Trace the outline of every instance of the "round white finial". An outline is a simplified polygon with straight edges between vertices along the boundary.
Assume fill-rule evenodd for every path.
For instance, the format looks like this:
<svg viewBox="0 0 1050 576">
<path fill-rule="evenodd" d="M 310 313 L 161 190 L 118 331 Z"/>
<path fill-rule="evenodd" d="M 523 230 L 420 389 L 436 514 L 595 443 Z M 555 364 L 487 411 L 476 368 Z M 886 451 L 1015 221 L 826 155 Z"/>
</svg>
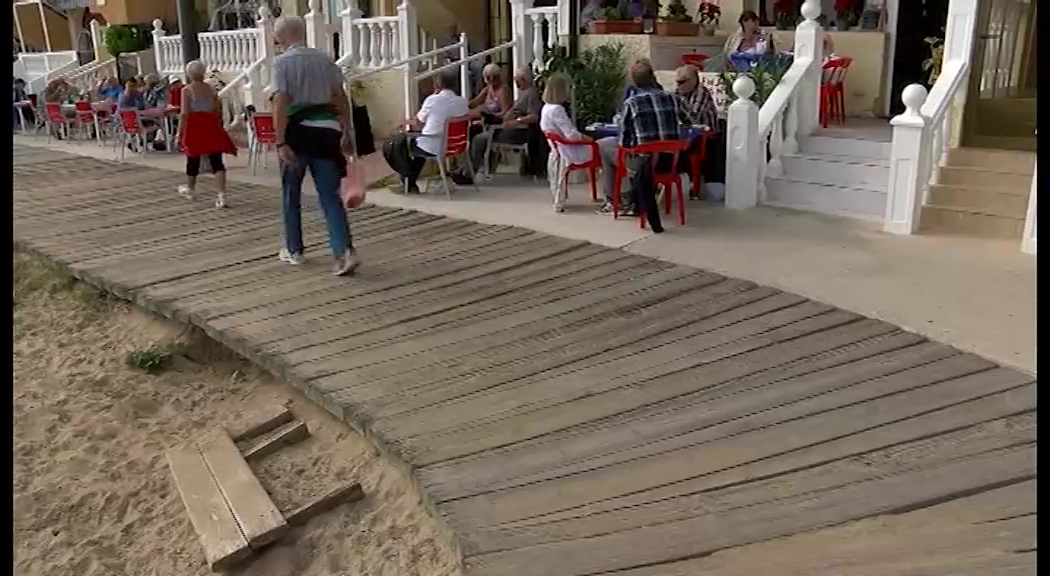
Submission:
<svg viewBox="0 0 1050 576">
<path fill-rule="evenodd" d="M 152 22 L 153 27 L 155 31 L 163 31 L 163 23 L 161 19 L 154 19 Z"/>
<path fill-rule="evenodd" d="M 821 16 L 821 7 L 820 2 L 813 0 L 806 0 L 801 7 L 801 15 L 808 21 L 815 21 Z"/>
<path fill-rule="evenodd" d="M 920 84 L 911 84 L 904 88 L 902 95 L 902 101 L 906 108 L 905 114 L 910 115 L 918 115 L 921 107 L 924 103 L 928 95 L 927 89 Z"/>
<path fill-rule="evenodd" d="M 740 75 L 734 82 L 732 87 L 734 92 L 738 98 L 746 99 L 750 99 L 756 89 L 754 81 L 748 75 Z"/>
<path fill-rule="evenodd" d="M 272 16 L 272 12 L 270 8 L 265 5 L 259 6 L 258 13 L 260 19 L 267 19 Z"/>
<path fill-rule="evenodd" d="M 321 0 L 309 0 L 308 5 L 310 11 L 315 12 L 321 12 Z"/>
</svg>

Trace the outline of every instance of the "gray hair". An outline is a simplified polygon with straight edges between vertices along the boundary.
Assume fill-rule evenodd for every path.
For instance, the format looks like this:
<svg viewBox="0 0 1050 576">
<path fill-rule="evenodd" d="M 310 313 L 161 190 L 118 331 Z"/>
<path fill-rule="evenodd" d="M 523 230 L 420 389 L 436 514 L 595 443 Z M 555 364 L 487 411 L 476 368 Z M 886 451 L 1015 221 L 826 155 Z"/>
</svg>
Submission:
<svg viewBox="0 0 1050 576">
<path fill-rule="evenodd" d="M 305 37 L 306 27 L 305 21 L 302 17 L 291 15 L 278 17 L 274 23 L 274 33 L 283 39 L 288 40 L 300 40 Z"/>
<path fill-rule="evenodd" d="M 186 75 L 190 81 L 203 81 L 206 74 L 206 66 L 199 60 L 193 60 L 186 65 L 185 71 Z"/>
<path fill-rule="evenodd" d="M 534 79 L 533 73 L 530 66 L 520 66 L 515 70 L 514 74 L 514 78 L 521 80 L 532 86 Z"/>
<path fill-rule="evenodd" d="M 502 77 L 502 71 L 499 65 L 494 63 L 489 63 L 484 67 L 482 72 L 483 78 L 487 79 L 495 77 Z"/>
</svg>

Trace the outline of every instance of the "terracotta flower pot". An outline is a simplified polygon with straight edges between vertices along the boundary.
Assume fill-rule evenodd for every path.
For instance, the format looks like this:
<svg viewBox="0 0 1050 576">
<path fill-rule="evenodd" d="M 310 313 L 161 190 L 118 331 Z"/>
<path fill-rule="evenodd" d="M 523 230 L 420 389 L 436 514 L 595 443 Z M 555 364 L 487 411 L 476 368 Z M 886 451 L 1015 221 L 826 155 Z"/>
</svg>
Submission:
<svg viewBox="0 0 1050 576">
<path fill-rule="evenodd" d="M 656 34 L 663 36 L 698 36 L 700 29 L 699 23 L 689 22 L 656 21 Z"/>
<path fill-rule="evenodd" d="M 643 23 L 630 20 L 596 20 L 591 22 L 590 32 L 593 34 L 643 34 Z"/>
</svg>

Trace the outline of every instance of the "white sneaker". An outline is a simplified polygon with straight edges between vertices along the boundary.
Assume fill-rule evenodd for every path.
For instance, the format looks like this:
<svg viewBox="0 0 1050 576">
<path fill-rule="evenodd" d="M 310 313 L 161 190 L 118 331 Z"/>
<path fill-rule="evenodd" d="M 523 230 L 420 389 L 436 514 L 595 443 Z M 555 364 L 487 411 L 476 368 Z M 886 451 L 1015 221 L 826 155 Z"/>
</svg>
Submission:
<svg viewBox="0 0 1050 576">
<path fill-rule="evenodd" d="M 344 255 L 336 259 L 334 268 L 332 272 L 334 276 L 345 276 L 353 273 L 360 265 L 361 261 L 354 251 L 348 249 L 344 254 Z"/>
<path fill-rule="evenodd" d="M 281 248 L 279 255 L 279 259 L 284 262 L 289 264 L 296 265 L 301 265 L 304 261 L 302 253 L 291 253 L 285 248 Z"/>
<path fill-rule="evenodd" d="M 178 194 L 184 198 L 189 200 L 193 200 L 193 191 L 186 185 L 180 185 L 177 189 Z"/>
<path fill-rule="evenodd" d="M 220 193 L 217 196 L 214 204 L 216 208 L 226 208 L 227 206 L 224 194 Z"/>
</svg>

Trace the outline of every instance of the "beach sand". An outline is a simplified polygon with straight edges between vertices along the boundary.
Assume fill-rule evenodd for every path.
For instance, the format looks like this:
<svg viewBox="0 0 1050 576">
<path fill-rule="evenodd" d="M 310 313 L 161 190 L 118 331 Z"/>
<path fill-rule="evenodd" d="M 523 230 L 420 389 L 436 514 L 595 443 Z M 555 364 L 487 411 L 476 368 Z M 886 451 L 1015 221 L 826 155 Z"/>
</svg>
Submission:
<svg viewBox="0 0 1050 576">
<path fill-rule="evenodd" d="M 14 567 L 20 576 L 197 576 L 211 573 L 173 481 L 165 457 L 166 449 L 190 441 L 213 426 L 238 427 L 274 403 L 287 404 L 295 415 L 307 423 L 312 437 L 252 464 L 253 469 L 279 509 L 285 513 L 350 480 L 362 483 L 366 499 L 341 506 L 314 519 L 233 570 L 232 574 L 258 576 L 458 576 L 453 554 L 401 471 L 379 456 L 368 441 L 309 401 L 291 386 L 280 383 L 193 331 L 105 296 L 32 258 L 16 252 L 14 267 Z M 127 353 L 156 346 L 177 351 L 169 370 L 153 376 L 124 365 Z"/>
</svg>

